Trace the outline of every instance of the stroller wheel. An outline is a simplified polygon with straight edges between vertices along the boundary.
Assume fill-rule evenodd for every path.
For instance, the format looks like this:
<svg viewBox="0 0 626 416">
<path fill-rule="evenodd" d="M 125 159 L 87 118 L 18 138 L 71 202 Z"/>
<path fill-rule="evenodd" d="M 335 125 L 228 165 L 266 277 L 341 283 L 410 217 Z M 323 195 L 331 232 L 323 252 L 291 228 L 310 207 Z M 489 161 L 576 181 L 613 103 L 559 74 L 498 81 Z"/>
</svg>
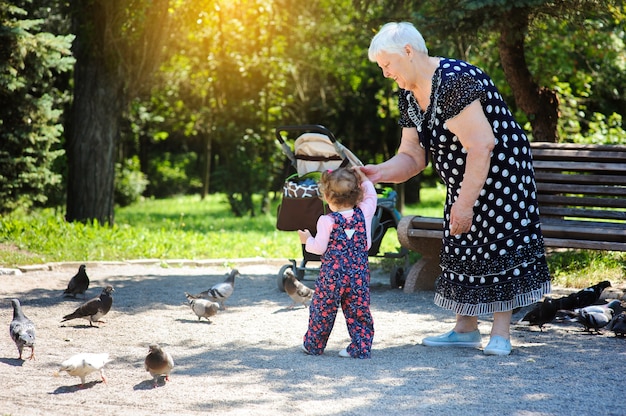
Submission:
<svg viewBox="0 0 626 416">
<path fill-rule="evenodd" d="M 285 292 L 284 285 L 285 275 L 284 277 L 285 272 L 289 269 L 293 269 L 293 265 L 291 264 L 286 264 L 288 265 L 283 265 L 280 269 L 277 276 L 277 284 L 279 291 L 284 292 Z"/>
<path fill-rule="evenodd" d="M 403 287 L 405 283 L 404 269 L 401 267 L 393 267 L 390 276 L 390 286 L 394 289 Z"/>
</svg>

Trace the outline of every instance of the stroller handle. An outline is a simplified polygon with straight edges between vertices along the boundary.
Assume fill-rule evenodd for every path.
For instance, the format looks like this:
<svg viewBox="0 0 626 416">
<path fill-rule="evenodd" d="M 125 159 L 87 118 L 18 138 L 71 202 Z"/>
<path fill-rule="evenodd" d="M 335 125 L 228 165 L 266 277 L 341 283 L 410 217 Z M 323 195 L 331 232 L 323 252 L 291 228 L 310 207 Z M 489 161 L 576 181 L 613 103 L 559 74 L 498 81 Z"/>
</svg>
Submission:
<svg viewBox="0 0 626 416">
<path fill-rule="evenodd" d="M 327 136 L 332 143 L 336 143 L 336 139 L 333 133 L 328 129 L 321 125 L 317 125 L 310 124 L 306 125 L 290 125 L 278 126 L 275 130 L 275 134 L 278 141 L 281 145 L 285 144 L 284 140 L 280 132 L 294 132 L 292 131 L 301 132 L 311 132 L 323 134 Z"/>
</svg>

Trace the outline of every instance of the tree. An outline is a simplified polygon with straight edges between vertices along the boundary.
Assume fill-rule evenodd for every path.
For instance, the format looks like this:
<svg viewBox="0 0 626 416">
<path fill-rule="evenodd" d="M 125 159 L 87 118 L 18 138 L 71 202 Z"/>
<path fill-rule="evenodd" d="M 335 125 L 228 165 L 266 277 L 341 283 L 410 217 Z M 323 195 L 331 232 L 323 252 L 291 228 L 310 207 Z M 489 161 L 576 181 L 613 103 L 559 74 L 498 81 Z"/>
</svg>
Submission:
<svg viewBox="0 0 626 416">
<path fill-rule="evenodd" d="M 43 20 L 33 18 L 31 2 L 26 1 L 0 2 L 0 212 L 7 212 L 17 207 L 46 202 L 48 192 L 61 181 L 61 173 L 53 171 L 53 164 L 64 152 L 60 145 L 60 137 L 63 130 L 60 119 L 66 95 L 55 83 L 60 74 L 70 71 L 74 61 L 69 50 L 73 36 L 60 36 L 42 31 Z"/>
<path fill-rule="evenodd" d="M 536 20 L 546 16 L 562 19 L 580 19 L 596 11 L 604 10 L 608 4 L 616 1 L 584 0 L 563 0 L 554 2 L 549 0 L 521 0 L 513 2 L 505 2 L 497 0 L 442 0 L 425 6 L 416 18 L 434 34 L 445 38 L 452 32 L 458 37 L 473 36 L 482 31 L 498 33 L 498 48 L 501 65 L 518 107 L 525 113 L 531 124 L 533 138 L 537 141 L 557 141 L 558 108 L 559 104 L 556 92 L 548 86 L 540 86 L 529 69 L 526 53 L 525 42 L 530 28 Z"/>
<path fill-rule="evenodd" d="M 114 223 L 114 188 L 116 153 L 121 119 L 131 98 L 141 92 L 160 59 L 162 39 L 167 30 L 168 0 L 71 0 L 69 10 L 76 39 L 73 48 L 76 64 L 74 68 L 74 86 L 72 107 L 68 119 L 68 135 L 67 140 L 68 172 L 67 221 L 85 221 L 96 220 L 101 223 Z"/>
</svg>

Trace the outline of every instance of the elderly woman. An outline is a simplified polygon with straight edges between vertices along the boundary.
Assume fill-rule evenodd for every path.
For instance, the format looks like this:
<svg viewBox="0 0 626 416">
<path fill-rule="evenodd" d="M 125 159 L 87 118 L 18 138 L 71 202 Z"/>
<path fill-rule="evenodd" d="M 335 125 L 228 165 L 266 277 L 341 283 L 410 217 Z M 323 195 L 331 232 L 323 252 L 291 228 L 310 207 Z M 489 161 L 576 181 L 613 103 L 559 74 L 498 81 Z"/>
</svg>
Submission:
<svg viewBox="0 0 626 416">
<path fill-rule="evenodd" d="M 423 37 L 410 22 L 385 24 L 372 40 L 369 49 L 369 59 L 379 65 L 385 77 L 393 79 L 399 86 L 400 124 L 402 128 L 401 143 L 395 156 L 381 164 L 363 166 L 362 171 L 374 182 L 403 182 L 422 171 L 430 160 L 447 188 L 444 216 L 444 235 L 440 261 L 442 272 L 436 283 L 435 304 L 456 313 L 456 324 L 452 330 L 442 335 L 424 338 L 422 344 L 430 346 L 482 347 L 481 335 L 478 329 L 478 315 L 494 314 L 490 340 L 483 352 L 488 355 L 507 355 L 511 352 L 510 329 L 512 310 L 534 303 L 550 290 L 550 281 L 540 224 L 531 154 L 528 139 L 515 119 L 489 76 L 477 67 L 459 60 L 429 56 Z"/>
</svg>

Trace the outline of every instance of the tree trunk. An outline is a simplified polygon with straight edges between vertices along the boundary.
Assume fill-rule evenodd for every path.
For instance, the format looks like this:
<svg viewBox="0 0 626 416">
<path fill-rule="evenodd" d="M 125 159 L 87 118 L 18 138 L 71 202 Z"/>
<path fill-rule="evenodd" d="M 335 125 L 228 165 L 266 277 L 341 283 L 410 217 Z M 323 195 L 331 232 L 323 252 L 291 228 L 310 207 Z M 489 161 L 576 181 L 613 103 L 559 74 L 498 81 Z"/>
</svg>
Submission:
<svg viewBox="0 0 626 416">
<path fill-rule="evenodd" d="M 211 168 L 212 152 L 212 138 L 211 133 L 207 133 L 203 140 L 205 145 L 203 151 L 204 149 L 204 164 L 203 183 L 203 187 L 201 197 L 202 201 L 208 196 L 210 187 Z"/>
<path fill-rule="evenodd" d="M 558 98 L 555 92 L 547 88 L 541 87 L 534 81 L 526 63 L 524 47 L 524 38 L 528 28 L 528 9 L 513 8 L 503 16 L 503 21 L 507 23 L 502 26 L 498 45 L 501 63 L 508 83 L 512 90 L 517 105 L 528 117 L 532 127 L 533 141 L 557 142 L 558 137 L 557 129 L 558 115 Z"/>
<path fill-rule="evenodd" d="M 93 2 L 91 7 L 85 7 L 90 13 L 75 13 L 74 18 L 75 33 L 79 33 L 73 47 L 76 60 L 74 72 L 74 96 L 68 122 L 69 126 L 67 149 L 68 166 L 67 221 L 77 221 L 84 222 L 95 220 L 102 224 L 113 224 L 114 216 L 115 149 L 123 100 L 122 89 L 122 80 L 115 68 L 105 57 L 102 40 L 104 36 L 105 25 L 93 24 L 98 20 L 91 17 L 98 16 L 97 2 Z"/>
</svg>

